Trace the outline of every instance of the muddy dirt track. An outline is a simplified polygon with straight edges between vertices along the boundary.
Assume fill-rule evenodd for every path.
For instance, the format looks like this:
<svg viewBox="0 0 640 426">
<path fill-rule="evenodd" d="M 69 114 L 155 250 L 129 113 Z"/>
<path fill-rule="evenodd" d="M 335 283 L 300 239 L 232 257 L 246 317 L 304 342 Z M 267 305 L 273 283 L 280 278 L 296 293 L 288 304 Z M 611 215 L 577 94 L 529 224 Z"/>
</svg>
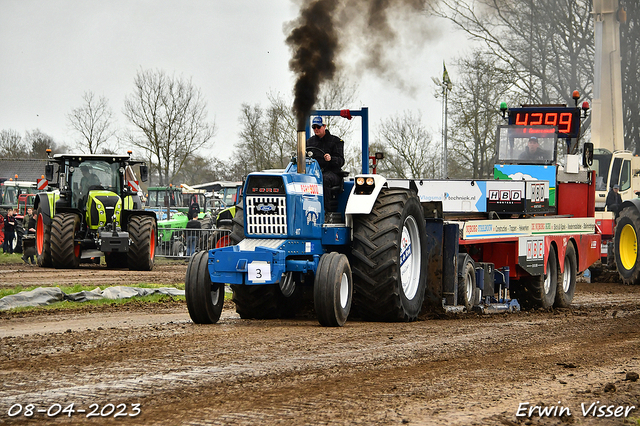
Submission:
<svg viewBox="0 0 640 426">
<path fill-rule="evenodd" d="M 194 325 L 189 319 L 185 303 L 170 300 L 157 304 L 129 304 L 124 307 L 90 307 L 54 313 L 0 314 L 0 424 L 269 425 L 273 424 L 376 425 L 472 425 L 639 424 L 640 381 L 633 381 L 640 369 L 640 286 L 628 287 L 615 283 L 579 283 L 572 309 L 492 315 L 425 316 L 415 323 L 389 324 L 349 321 L 342 329 L 321 328 L 313 317 L 271 321 L 239 320 L 231 303 L 226 304 L 220 323 L 210 326 Z M 148 275 L 86 266 L 77 271 L 46 270 L 16 265 L 0 267 L 2 285 L 46 285 L 75 283 L 129 285 L 142 282 L 181 283 L 186 265 L 162 265 Z M 515 415 L 533 410 L 531 418 Z M 72 404 L 74 408 L 54 416 Z"/>
</svg>

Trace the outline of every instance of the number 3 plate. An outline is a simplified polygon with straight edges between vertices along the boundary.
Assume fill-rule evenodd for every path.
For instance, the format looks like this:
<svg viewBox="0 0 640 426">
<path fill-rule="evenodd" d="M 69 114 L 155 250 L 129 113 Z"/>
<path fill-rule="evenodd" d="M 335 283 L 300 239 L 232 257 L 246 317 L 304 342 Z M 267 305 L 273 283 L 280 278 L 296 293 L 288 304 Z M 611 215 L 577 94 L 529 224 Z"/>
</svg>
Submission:
<svg viewBox="0 0 640 426">
<path fill-rule="evenodd" d="M 255 283 L 263 283 L 271 279 L 271 272 L 270 263 L 265 261 L 254 261 L 248 264 L 248 280 Z"/>
</svg>

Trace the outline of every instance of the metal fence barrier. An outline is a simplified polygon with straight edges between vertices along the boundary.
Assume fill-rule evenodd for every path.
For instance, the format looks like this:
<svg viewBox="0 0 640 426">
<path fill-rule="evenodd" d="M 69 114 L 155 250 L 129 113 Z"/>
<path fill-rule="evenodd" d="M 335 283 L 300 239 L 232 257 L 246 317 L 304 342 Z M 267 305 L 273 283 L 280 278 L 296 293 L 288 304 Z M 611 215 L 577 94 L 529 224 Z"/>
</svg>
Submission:
<svg viewBox="0 0 640 426">
<path fill-rule="evenodd" d="M 224 229 L 195 229 L 173 228 L 159 228 L 156 251 L 156 256 L 171 258 L 188 258 L 199 251 L 228 246 L 229 242 L 230 230 Z"/>
</svg>

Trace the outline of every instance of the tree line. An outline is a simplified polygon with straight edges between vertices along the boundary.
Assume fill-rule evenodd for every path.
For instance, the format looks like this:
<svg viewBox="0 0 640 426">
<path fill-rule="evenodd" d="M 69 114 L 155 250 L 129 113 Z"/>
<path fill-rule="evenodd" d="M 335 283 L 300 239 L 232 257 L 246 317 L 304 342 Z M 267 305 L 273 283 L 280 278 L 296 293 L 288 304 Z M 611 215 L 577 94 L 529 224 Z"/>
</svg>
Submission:
<svg viewBox="0 0 640 426">
<path fill-rule="evenodd" d="M 514 0 L 507 2 L 491 0 L 442 0 L 425 5 L 424 13 L 447 19 L 476 42 L 474 49 L 451 64 L 449 71 L 453 85 L 448 97 L 448 178 L 490 178 L 493 173 L 496 127 L 504 122 L 499 110 L 502 100 L 512 106 L 540 103 L 573 105 L 572 92 L 577 89 L 585 100 L 591 100 L 593 87 L 594 51 L 592 0 Z M 206 156 L 216 133 L 215 121 L 208 119 L 207 102 L 190 79 L 168 75 L 163 70 L 140 70 L 135 77 L 133 91 L 125 100 L 123 113 L 130 125 L 127 130 L 113 129 L 113 112 L 105 98 L 86 91 L 82 105 L 67 114 L 68 125 L 78 136 L 75 147 L 87 153 L 109 152 L 114 145 L 111 140 L 141 149 L 157 184 L 197 183 L 218 180 L 241 180 L 252 171 L 285 168 L 296 149 L 296 120 L 291 109 L 291 96 L 272 92 L 267 94 L 267 105 L 243 104 L 239 113 L 239 133 L 230 159 L 223 160 Z M 378 171 L 388 177 L 407 178 L 440 178 L 443 139 L 427 127 L 418 111 L 405 111 L 380 121 L 370 136 L 370 152 L 385 152 L 385 157 L 378 165 Z M 640 6 L 633 0 L 619 0 L 626 13 L 626 21 L 621 23 L 621 43 L 625 141 L 627 148 L 634 151 L 640 139 L 640 83 L 638 62 Z M 23 136 L 12 130 L 2 130 L 0 134 L 0 157 L 42 157 L 46 148 L 63 149 L 38 129 Z M 354 104 L 358 96 L 358 85 L 340 72 L 337 77 L 321 87 L 315 109 L 337 109 Z M 336 117 L 328 117 L 328 129 L 345 140 L 346 169 L 355 174 L 360 170 L 360 145 L 353 140 L 353 122 Z M 440 96 L 440 86 L 434 86 L 434 96 Z M 582 126 L 588 137 L 589 119 Z"/>
</svg>

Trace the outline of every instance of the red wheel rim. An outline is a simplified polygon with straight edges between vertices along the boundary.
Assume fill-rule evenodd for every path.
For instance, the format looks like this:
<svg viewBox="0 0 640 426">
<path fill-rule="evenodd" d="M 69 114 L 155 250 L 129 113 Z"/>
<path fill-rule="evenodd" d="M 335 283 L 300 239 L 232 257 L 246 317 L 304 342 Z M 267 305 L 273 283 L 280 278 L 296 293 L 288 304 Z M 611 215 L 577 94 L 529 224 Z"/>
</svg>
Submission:
<svg viewBox="0 0 640 426">
<path fill-rule="evenodd" d="M 37 222 L 36 235 L 36 246 L 38 256 L 43 254 L 44 242 L 44 230 L 43 215 L 40 213 L 38 216 Z"/>
</svg>

